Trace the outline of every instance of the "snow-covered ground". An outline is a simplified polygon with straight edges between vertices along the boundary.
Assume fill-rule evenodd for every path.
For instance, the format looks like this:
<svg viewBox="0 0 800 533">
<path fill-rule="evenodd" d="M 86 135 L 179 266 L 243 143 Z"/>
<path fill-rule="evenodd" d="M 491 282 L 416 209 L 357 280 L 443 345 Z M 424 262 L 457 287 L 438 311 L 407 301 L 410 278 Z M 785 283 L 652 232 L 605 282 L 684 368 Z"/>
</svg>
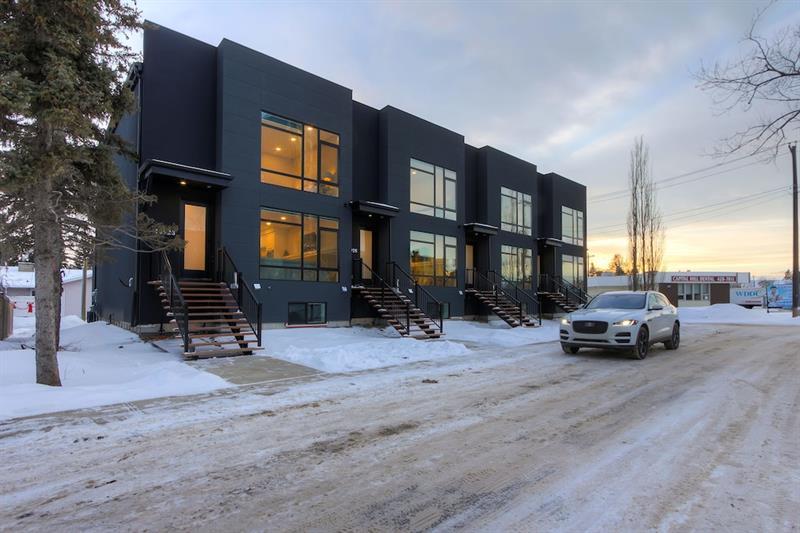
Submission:
<svg viewBox="0 0 800 533">
<path fill-rule="evenodd" d="M 713 323 L 747 325 L 800 325 L 800 318 L 793 319 L 790 311 L 782 310 L 770 310 L 768 314 L 766 309 L 757 308 L 753 309 L 747 309 L 736 304 L 715 304 L 710 306 L 678 308 L 680 321 L 684 323 Z"/>
<path fill-rule="evenodd" d="M 391 328 L 378 329 L 361 327 L 335 328 L 268 329 L 263 332 L 264 351 L 260 353 L 327 372 L 347 372 L 392 366 L 425 360 L 434 360 L 465 355 L 472 351 L 464 343 L 481 347 L 513 347 L 558 340 L 557 322 L 544 320 L 542 328 L 512 328 L 501 322 L 484 323 L 460 320 L 446 320 L 444 327 L 445 338 L 425 341 L 402 337 Z"/>
<path fill-rule="evenodd" d="M 35 356 L 32 337 L 33 323 L 16 326 L 14 337 L 0 343 L 0 419 L 8 418 L 176 395 L 198 394 L 231 385 L 218 376 L 204 372 L 184 363 L 178 354 L 165 353 L 142 341 L 134 333 L 100 322 L 86 324 L 76 317 L 64 317 L 61 334 L 61 350 L 58 355 L 62 387 L 51 387 L 35 384 Z"/>
</svg>

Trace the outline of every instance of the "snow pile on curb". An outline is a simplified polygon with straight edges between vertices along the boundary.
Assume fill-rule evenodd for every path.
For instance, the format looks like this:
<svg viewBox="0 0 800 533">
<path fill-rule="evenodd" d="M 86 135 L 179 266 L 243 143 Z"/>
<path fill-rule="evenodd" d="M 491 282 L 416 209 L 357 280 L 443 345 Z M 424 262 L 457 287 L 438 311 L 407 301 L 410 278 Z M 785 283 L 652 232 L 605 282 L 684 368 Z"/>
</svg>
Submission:
<svg viewBox="0 0 800 533">
<path fill-rule="evenodd" d="M 142 341 L 134 333 L 100 322 L 76 325 L 75 319 L 66 320 L 61 333 L 61 350 L 58 355 L 62 388 L 35 384 L 35 352 L 31 349 L 22 349 L 20 345 L 33 346 L 33 339 L 17 337 L 0 345 L 0 419 L 24 416 L 168 396 L 203 393 L 229 386 L 228 382 L 217 376 L 204 372 L 184 363 L 178 355 L 165 353 Z"/>
<path fill-rule="evenodd" d="M 453 340 L 471 342 L 481 345 L 503 347 L 515 347 L 525 345 L 559 341 L 559 327 L 557 321 L 549 320 L 543 320 L 541 327 L 532 328 L 522 327 L 513 328 L 501 321 L 493 321 L 489 323 L 461 320 L 450 320 L 445 322 L 444 330 L 447 338 Z"/>
<path fill-rule="evenodd" d="M 266 355 L 328 372 L 348 372 L 396 365 L 425 360 L 464 355 L 471 352 L 463 344 L 446 340 L 428 340 L 422 341 L 410 338 L 401 338 L 394 330 L 353 327 L 351 328 L 297 328 L 264 330 L 263 335 L 264 352 L 256 352 L 257 355 Z M 449 330 L 446 323 L 445 334 Z"/>
<path fill-rule="evenodd" d="M 736 304 L 715 304 L 710 306 L 696 307 L 678 307 L 680 322 L 687 323 L 712 323 L 746 325 L 800 325 L 800 318 L 792 319 L 791 312 L 779 310 L 770 310 L 769 314 L 765 309 L 747 309 Z"/>
</svg>

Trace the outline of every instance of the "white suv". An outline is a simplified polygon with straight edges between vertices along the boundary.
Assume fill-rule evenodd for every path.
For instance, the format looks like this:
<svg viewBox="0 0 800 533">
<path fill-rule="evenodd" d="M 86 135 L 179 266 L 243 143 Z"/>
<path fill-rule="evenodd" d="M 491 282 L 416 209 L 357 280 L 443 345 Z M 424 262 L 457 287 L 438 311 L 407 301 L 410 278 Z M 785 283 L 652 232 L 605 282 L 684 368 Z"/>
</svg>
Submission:
<svg viewBox="0 0 800 533">
<path fill-rule="evenodd" d="M 560 337 L 562 348 L 566 353 L 576 354 L 581 347 L 620 349 L 630 350 L 639 359 L 645 359 L 651 345 L 662 341 L 667 349 L 673 350 L 678 348 L 680 341 L 680 325 L 676 309 L 662 293 L 651 291 L 619 291 L 602 293 L 589 301 L 586 305 L 561 319 Z"/>
</svg>

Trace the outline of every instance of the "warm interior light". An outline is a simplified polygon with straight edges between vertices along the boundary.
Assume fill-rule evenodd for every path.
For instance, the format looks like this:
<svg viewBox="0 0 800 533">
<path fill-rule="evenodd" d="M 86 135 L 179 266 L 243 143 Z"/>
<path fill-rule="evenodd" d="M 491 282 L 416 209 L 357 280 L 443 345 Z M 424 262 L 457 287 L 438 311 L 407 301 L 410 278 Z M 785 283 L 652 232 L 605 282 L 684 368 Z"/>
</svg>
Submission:
<svg viewBox="0 0 800 533">
<path fill-rule="evenodd" d="M 332 180 L 331 179 L 330 177 L 324 177 L 323 180 L 324 181 L 328 182 Z"/>
<path fill-rule="evenodd" d="M 281 147 L 280 146 L 276 146 L 275 149 L 277 151 L 281 151 Z"/>
<path fill-rule="evenodd" d="M 271 222 L 267 222 L 266 224 L 267 226 L 271 226 Z"/>
<path fill-rule="evenodd" d="M 179 182 L 181 186 L 185 186 L 187 185 L 187 181 L 185 180 L 180 180 L 180 182 Z"/>
<path fill-rule="evenodd" d="M 281 216 L 280 219 L 284 221 L 286 220 L 286 216 Z"/>
<path fill-rule="evenodd" d="M 313 129 L 312 127 L 308 126 L 306 127 L 307 131 L 312 131 Z"/>
<path fill-rule="evenodd" d="M 292 137 L 289 139 L 293 142 L 295 142 L 297 140 L 296 137 Z"/>
</svg>

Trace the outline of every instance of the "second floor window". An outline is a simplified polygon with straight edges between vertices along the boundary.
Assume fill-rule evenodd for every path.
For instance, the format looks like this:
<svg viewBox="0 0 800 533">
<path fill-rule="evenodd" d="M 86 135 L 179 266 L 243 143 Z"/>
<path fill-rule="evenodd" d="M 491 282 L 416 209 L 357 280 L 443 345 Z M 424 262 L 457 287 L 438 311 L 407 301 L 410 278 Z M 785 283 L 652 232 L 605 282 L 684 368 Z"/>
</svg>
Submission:
<svg viewBox="0 0 800 533">
<path fill-rule="evenodd" d="M 505 231 L 526 235 L 532 235 L 532 204 L 531 195 L 519 192 L 505 187 L 501 187 L 501 229 Z"/>
<path fill-rule="evenodd" d="M 584 288 L 584 257 L 567 255 L 562 255 L 562 278 L 566 281 L 580 288 Z"/>
<path fill-rule="evenodd" d="M 571 244 L 582 246 L 584 245 L 584 213 L 581 211 L 562 206 L 562 241 Z"/>
<path fill-rule="evenodd" d="M 262 111 L 261 142 L 261 181 L 268 184 L 332 196 L 339 197 L 339 135 L 331 132 Z"/>
<path fill-rule="evenodd" d="M 410 163 L 410 211 L 426 215 L 453 220 L 457 219 L 456 194 L 457 174 L 453 171 L 411 158 Z"/>
<path fill-rule="evenodd" d="M 338 219 L 286 211 L 267 209 L 261 210 L 260 256 L 260 279 L 266 279 L 338 282 Z"/>
</svg>

